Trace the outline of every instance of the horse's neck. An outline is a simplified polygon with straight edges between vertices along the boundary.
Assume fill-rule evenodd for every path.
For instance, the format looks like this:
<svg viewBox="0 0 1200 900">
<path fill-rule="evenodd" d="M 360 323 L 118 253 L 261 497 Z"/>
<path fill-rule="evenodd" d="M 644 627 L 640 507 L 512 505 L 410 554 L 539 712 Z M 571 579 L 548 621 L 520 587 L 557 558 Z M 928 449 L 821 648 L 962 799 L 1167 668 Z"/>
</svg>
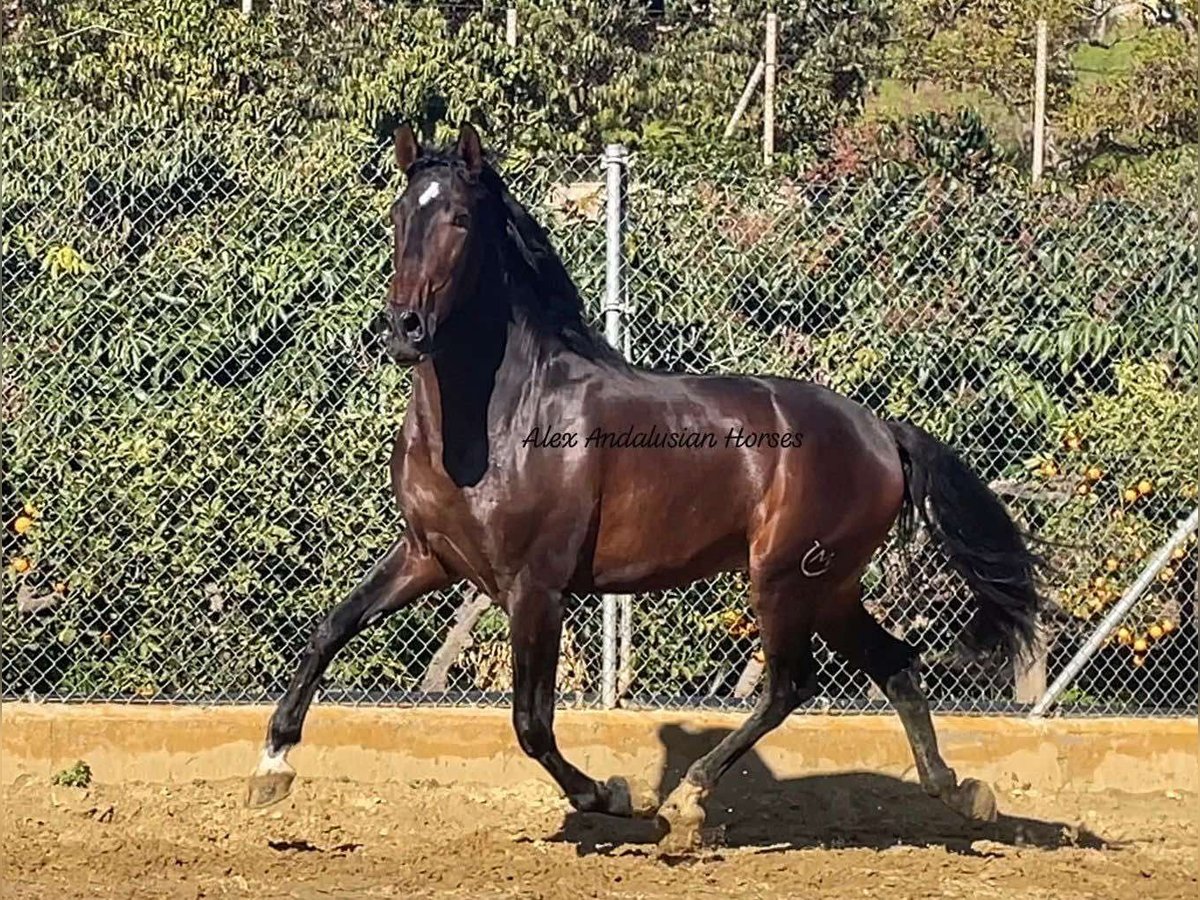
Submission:
<svg viewBox="0 0 1200 900">
<path fill-rule="evenodd" d="M 487 470 L 489 455 L 497 449 L 494 445 L 508 433 L 510 425 L 520 418 L 520 407 L 531 400 L 530 388 L 539 377 L 549 349 L 519 312 L 513 318 L 493 316 L 461 324 L 454 341 L 417 367 L 414 400 L 418 428 L 441 447 L 443 466 L 458 486 L 476 484 Z"/>
</svg>

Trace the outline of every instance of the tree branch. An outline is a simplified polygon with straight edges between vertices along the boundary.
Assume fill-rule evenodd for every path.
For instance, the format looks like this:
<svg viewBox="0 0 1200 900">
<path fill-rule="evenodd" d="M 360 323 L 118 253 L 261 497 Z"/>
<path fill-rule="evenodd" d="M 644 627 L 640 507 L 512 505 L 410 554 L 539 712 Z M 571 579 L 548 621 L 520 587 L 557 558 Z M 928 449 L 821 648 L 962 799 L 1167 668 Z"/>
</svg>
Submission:
<svg viewBox="0 0 1200 900">
<path fill-rule="evenodd" d="M 420 690 L 427 693 L 444 693 L 447 688 L 449 670 L 458 658 L 470 638 L 471 633 L 477 621 L 491 604 L 490 598 L 471 589 L 455 612 L 454 622 L 445 639 L 432 658 L 421 683 Z"/>
</svg>

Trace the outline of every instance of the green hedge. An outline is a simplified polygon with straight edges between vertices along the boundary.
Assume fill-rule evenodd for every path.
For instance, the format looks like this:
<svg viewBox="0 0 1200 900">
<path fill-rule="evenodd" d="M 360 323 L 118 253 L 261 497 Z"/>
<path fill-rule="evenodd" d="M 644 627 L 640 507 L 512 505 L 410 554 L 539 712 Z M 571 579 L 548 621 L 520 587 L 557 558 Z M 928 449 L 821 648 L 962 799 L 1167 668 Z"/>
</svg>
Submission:
<svg viewBox="0 0 1200 900">
<path fill-rule="evenodd" d="M 1061 648 L 1069 648 L 1116 599 L 1193 503 L 1200 454 L 1186 435 L 1200 433 L 1200 328 L 1196 246 L 1186 203 L 1083 193 L 1042 193 L 985 181 L 976 186 L 893 167 L 865 169 L 840 180 L 742 176 L 646 161 L 636 169 L 627 246 L 631 281 L 631 356 L 645 364 L 684 369 L 764 372 L 820 381 L 886 415 L 912 419 L 952 442 L 987 479 L 1000 482 L 1005 498 L 1035 533 L 1052 543 L 1050 595 L 1062 608 L 1049 626 Z M 969 611 L 962 584 L 946 578 L 940 558 L 926 550 L 918 553 L 915 578 L 906 584 L 883 559 L 869 577 L 868 598 L 894 627 L 934 650 L 945 649 Z M 1139 703 L 1154 705 L 1170 689 L 1186 703 L 1196 659 L 1188 619 L 1196 573 L 1194 542 L 1126 623 L 1141 636 L 1157 623 L 1170 622 L 1176 635 L 1148 659 L 1166 665 L 1161 685 L 1142 685 Z M 713 677 L 712 642 L 729 640 L 724 624 L 684 601 L 673 633 L 686 634 L 642 653 L 648 682 L 674 686 L 690 670 L 689 690 L 703 692 Z M 940 692 L 968 703 L 1008 697 L 1012 682 L 996 673 L 944 685 Z M 647 598 L 639 631 L 657 633 L 653 620 L 676 607 Z M 708 592 L 736 609 L 744 605 L 743 592 L 720 580 Z M 1127 651 L 1107 664 L 1110 674 L 1125 673 L 1133 659 Z M 1128 501 L 1124 492 L 1144 481 L 1153 489 Z M 830 661 L 829 678 L 844 677 Z"/>
<path fill-rule="evenodd" d="M 386 151 L 367 130 L 327 123 L 294 140 L 241 129 L 142 129 L 38 106 L 7 113 L 4 131 L 4 428 L 5 596 L 1 612 L 4 691 L 63 695 L 260 696 L 280 689 L 316 617 L 340 597 L 401 526 L 386 483 L 386 457 L 407 397 L 406 374 L 381 362 L 368 326 L 381 306 L 388 245 L 385 212 L 396 185 Z M 1062 573 L 1052 587 L 1070 613 L 1080 608 L 1074 593 L 1110 555 L 1120 559 L 1109 593 L 1132 575 L 1135 554 L 1156 545 L 1187 505 L 1196 423 L 1195 249 L 1180 204 L 1145 205 L 1117 197 L 1037 196 L 999 185 L 972 188 L 933 177 L 869 169 L 835 180 L 753 176 L 643 158 L 634 161 L 627 246 L 630 353 L 639 361 L 666 367 L 767 372 L 820 380 L 886 414 L 912 418 L 953 441 L 984 474 L 1050 494 L 1015 504 L 1040 534 L 1073 547 L 1055 552 Z M 746 638 L 730 639 L 715 612 L 744 603 L 741 590 L 723 581 L 707 589 L 639 603 L 639 690 L 676 694 L 703 692 L 714 675 L 712 656 L 748 653 Z M 565 204 L 551 188 L 599 177 L 594 162 L 556 157 L 511 162 L 513 187 L 548 224 L 587 297 L 598 299 L 603 278 L 603 228 L 592 209 Z M 351 690 L 415 687 L 455 598 L 429 603 L 365 637 L 331 672 L 331 686 Z M 885 565 L 871 574 L 872 598 L 906 634 L 925 616 L 924 640 L 944 643 L 966 600 L 929 555 L 920 559 L 932 613 L 897 604 Z M 1190 555 L 1142 618 L 1181 614 Z M 18 614 L 15 597 L 51 597 L 58 582 L 67 590 L 49 611 Z M 1152 479 L 1153 495 L 1125 503 L 1123 489 Z M 36 507 L 35 526 L 17 533 L 16 519 L 27 502 Z M 1091 464 L 1105 473 L 1086 494 L 1074 494 Z M 580 642 L 591 643 L 598 616 L 580 614 Z M 1082 435 L 1078 450 L 1063 449 L 1072 430 Z M 1078 615 L 1094 616 L 1088 594 Z"/>
<path fill-rule="evenodd" d="M 388 257 L 386 210 L 395 186 L 381 189 L 360 170 L 388 157 L 370 135 L 331 128 L 317 141 L 286 141 L 215 130 L 132 131 L 109 123 L 28 108 L 7 116 L 3 133 L 6 168 L 3 259 L 4 319 L 6 581 L 2 618 L 5 691 L 68 694 L 251 694 L 278 689 L 317 616 L 345 592 L 402 527 L 386 479 L 386 459 L 407 402 L 407 374 L 383 364 L 369 325 L 381 308 Z M 334 679 L 344 687 L 414 686 L 436 644 L 444 618 L 432 607 L 373 634 L 358 655 L 340 662 Z M 51 613 L 19 615 L 13 598 L 18 587 L 42 599 L 65 581 L 67 594 Z M 16 521 L 26 503 L 36 508 L 35 527 L 16 533 Z M 14 572 L 13 560 L 32 563 L 30 572 Z"/>
<path fill-rule="evenodd" d="M 720 141 L 727 115 L 760 54 L 765 0 L 734 0 L 728 19 L 711 16 L 705 4 L 674 4 L 668 21 L 647 15 L 645 4 L 571 0 L 520 2 L 520 42 L 514 49 L 504 42 L 505 3 L 372 2 L 274 4 L 247 19 L 227 0 L 74 0 L 66 3 L 25 3 L 17 14 L 13 38 L 5 50 L 6 78 L 0 94 L 5 100 L 69 102 L 163 124 L 185 122 L 258 123 L 280 135 L 304 131 L 314 122 L 344 122 L 385 134 L 398 117 L 428 124 L 470 118 L 486 125 L 494 144 L 543 152 L 586 152 L 608 140 L 638 141 L 667 148 L 712 143 L 725 156 L 747 143 Z M 789 77 L 780 81 L 778 101 L 780 151 L 810 152 L 809 143 L 859 111 L 871 79 L 881 64 L 888 21 L 878 0 L 840 0 L 818 6 L 794 1 L 775 5 L 781 15 L 780 62 Z"/>
</svg>

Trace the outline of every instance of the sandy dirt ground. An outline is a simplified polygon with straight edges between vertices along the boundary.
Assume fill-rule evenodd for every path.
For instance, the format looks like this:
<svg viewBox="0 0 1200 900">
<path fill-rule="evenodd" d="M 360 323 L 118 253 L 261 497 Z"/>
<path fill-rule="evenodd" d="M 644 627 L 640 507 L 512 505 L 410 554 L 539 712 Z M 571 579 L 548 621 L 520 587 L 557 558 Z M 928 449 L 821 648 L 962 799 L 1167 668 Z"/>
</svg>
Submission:
<svg viewBox="0 0 1200 900">
<path fill-rule="evenodd" d="M 735 772 L 708 805 L 713 845 L 688 858 L 659 857 L 651 843 L 653 823 L 574 814 L 548 784 L 531 782 L 513 789 L 471 784 L 299 781 L 292 798 L 266 810 L 246 811 L 241 780 L 167 786 L 135 783 L 74 789 L 23 779 L 3 791 L 1 893 L 4 898 L 371 898 L 375 897 L 668 898 L 748 897 L 899 898 L 1190 898 L 1200 897 L 1200 819 L 1195 795 L 1039 794 L 1016 785 L 998 785 L 1002 816 L 996 825 L 968 825 L 905 781 L 866 773 L 816 776 L 765 785 Z"/>
</svg>

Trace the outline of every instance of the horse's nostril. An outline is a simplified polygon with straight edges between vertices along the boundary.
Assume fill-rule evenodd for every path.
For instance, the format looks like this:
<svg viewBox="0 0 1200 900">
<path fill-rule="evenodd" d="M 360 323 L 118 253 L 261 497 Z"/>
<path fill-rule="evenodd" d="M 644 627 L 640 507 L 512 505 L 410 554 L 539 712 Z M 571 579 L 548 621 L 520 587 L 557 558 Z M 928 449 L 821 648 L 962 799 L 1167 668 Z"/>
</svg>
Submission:
<svg viewBox="0 0 1200 900">
<path fill-rule="evenodd" d="M 401 317 L 400 324 L 402 329 L 406 335 L 414 339 L 418 339 L 423 333 L 423 329 L 421 319 L 416 313 L 408 312 Z"/>
</svg>

